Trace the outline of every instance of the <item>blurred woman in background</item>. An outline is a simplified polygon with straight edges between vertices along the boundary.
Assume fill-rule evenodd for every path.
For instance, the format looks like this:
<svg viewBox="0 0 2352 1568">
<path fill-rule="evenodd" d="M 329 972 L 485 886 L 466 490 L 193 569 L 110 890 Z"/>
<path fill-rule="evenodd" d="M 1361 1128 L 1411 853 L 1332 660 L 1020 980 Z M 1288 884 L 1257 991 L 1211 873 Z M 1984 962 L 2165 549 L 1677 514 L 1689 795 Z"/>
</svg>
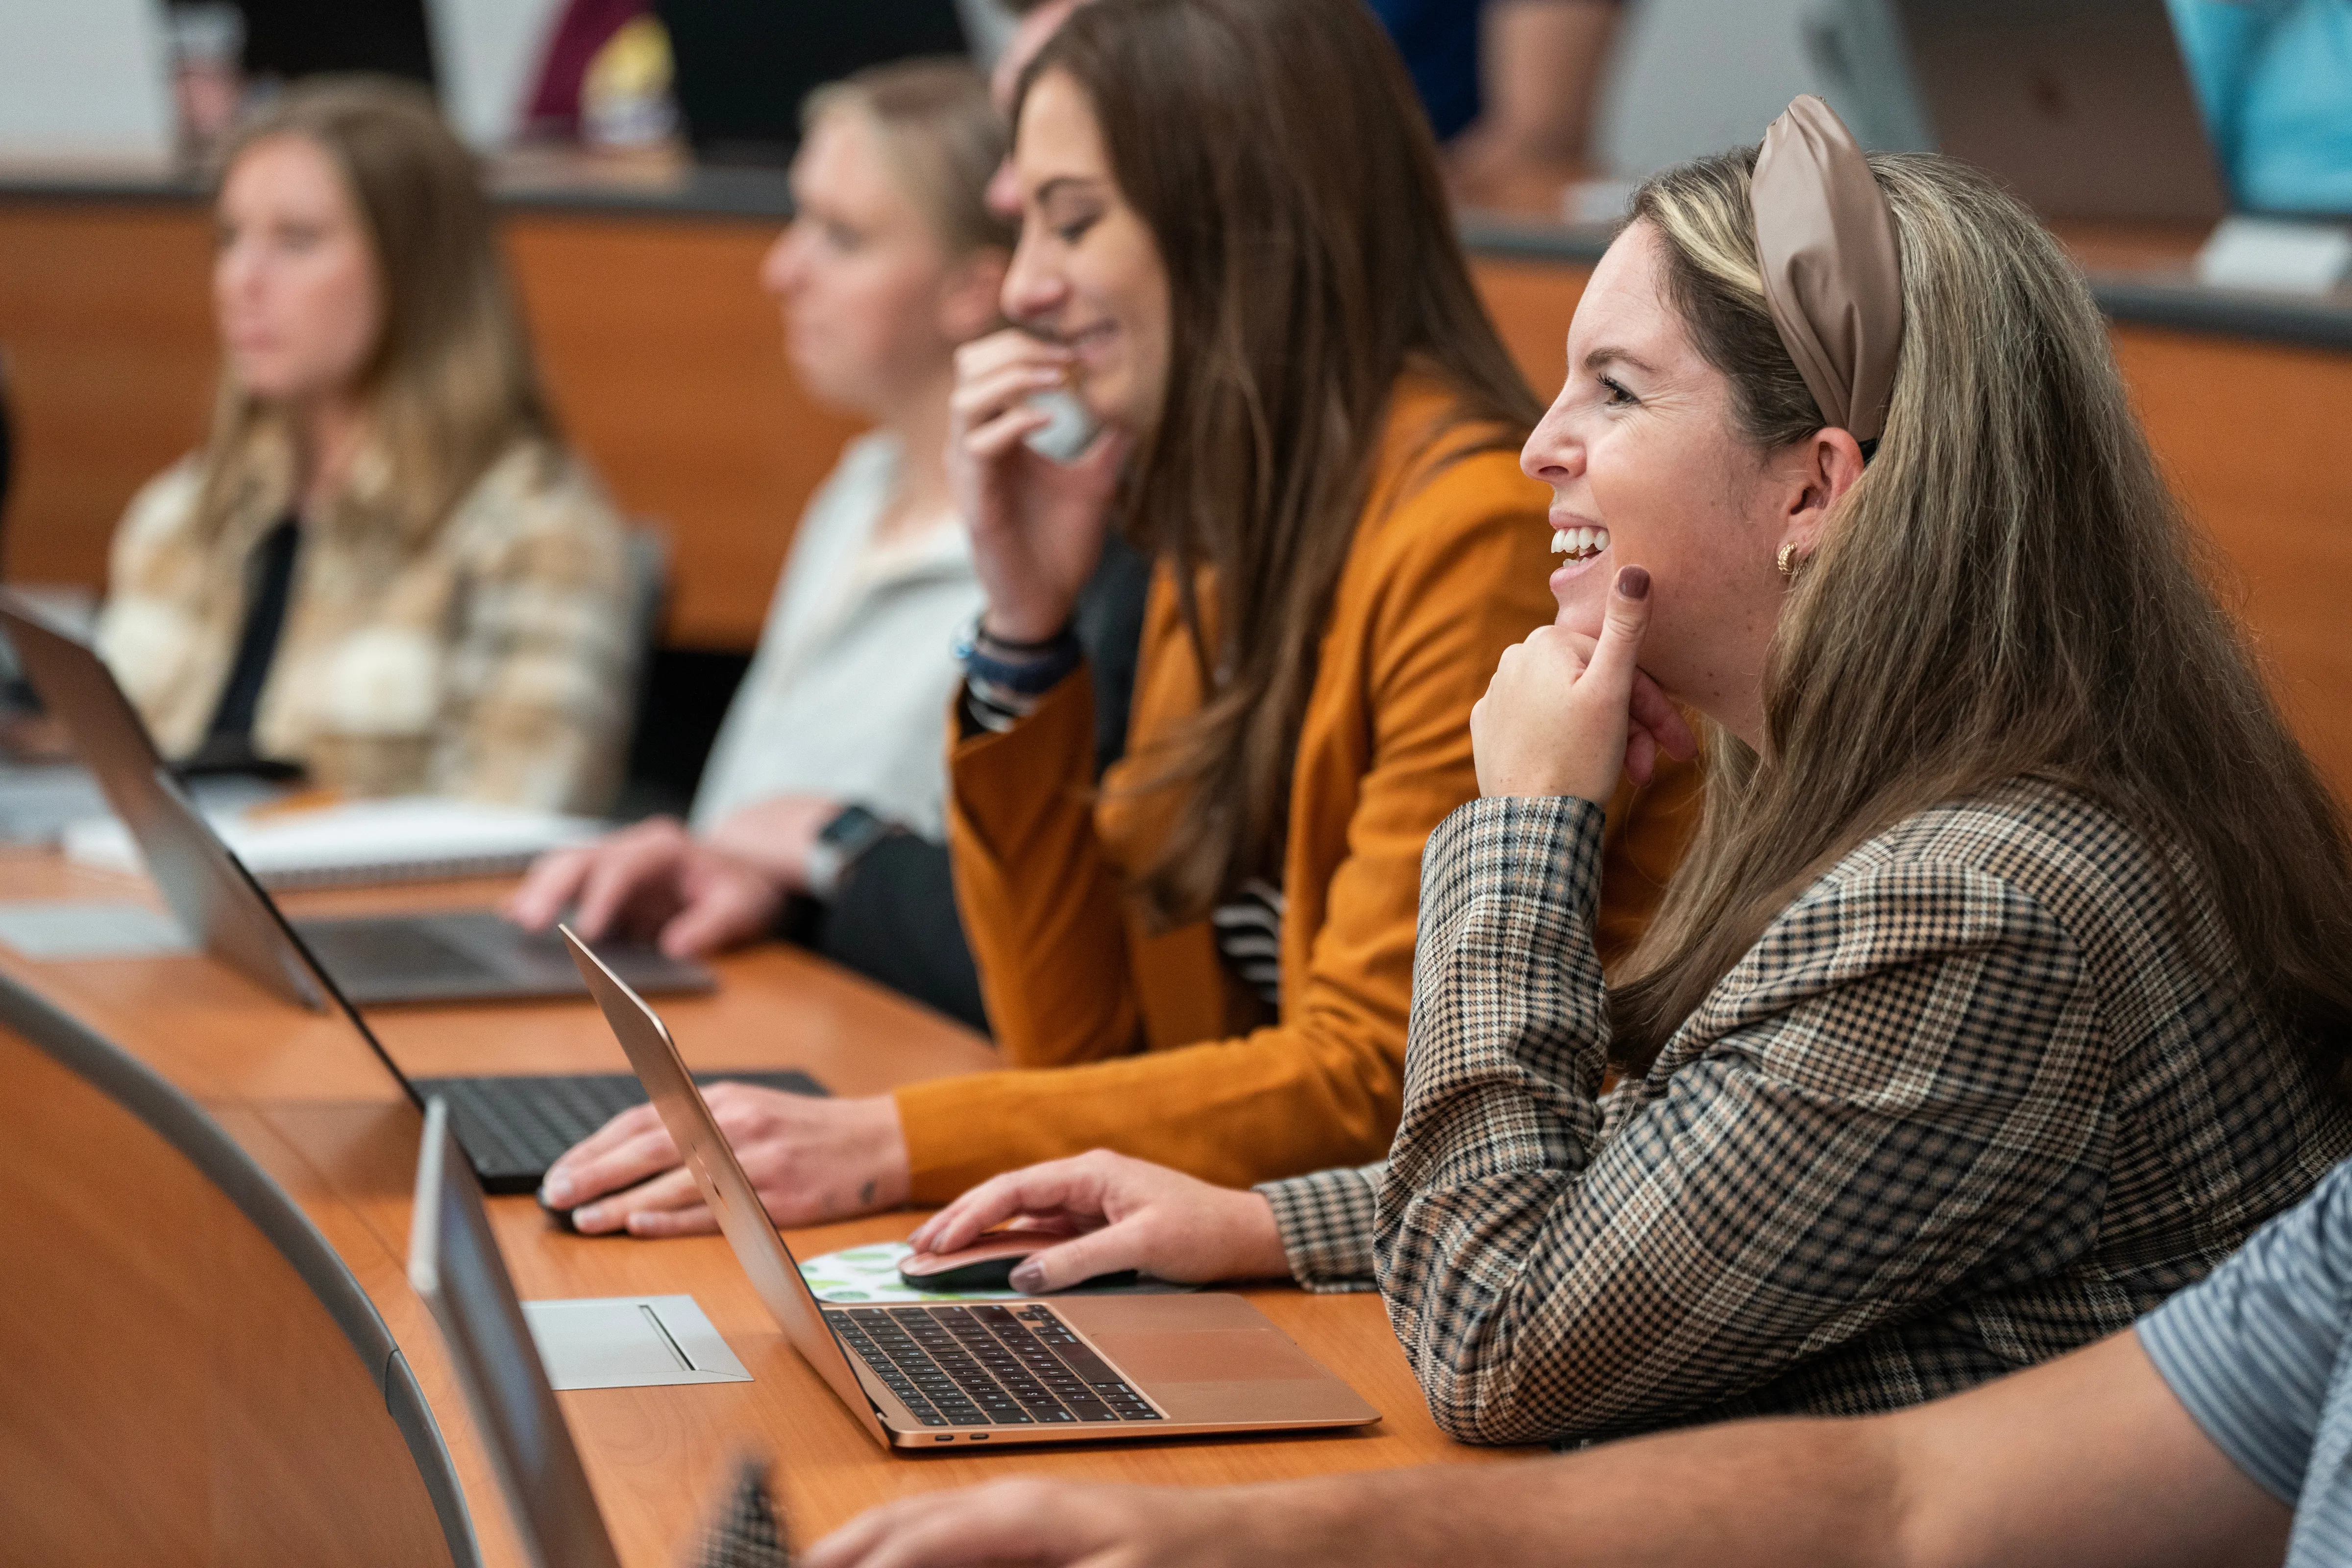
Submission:
<svg viewBox="0 0 2352 1568">
<path fill-rule="evenodd" d="M 796 217 L 765 258 L 761 283 L 782 304 L 788 353 L 801 384 L 825 404 L 870 417 L 877 427 L 853 441 L 802 519 L 754 660 L 732 703 L 700 782 L 688 825 L 658 817 L 592 846 L 547 856 L 519 891 L 509 911 L 522 923 L 543 928 L 577 900 L 576 927 L 590 941 L 618 926 L 688 956 L 767 934 L 795 894 L 838 905 L 856 873 L 859 904 L 921 902 L 926 909 L 876 912 L 901 937 L 891 952 L 835 954 L 973 1024 L 984 1023 L 952 901 L 944 895 L 945 713 L 960 678 L 950 644 L 980 604 L 969 545 L 948 484 L 945 452 L 956 347 L 998 323 L 998 297 L 1015 230 L 986 209 L 982 193 L 1005 148 L 1005 133 L 978 73 L 961 61 L 914 61 L 875 68 L 812 94 L 792 175 Z M 894 856 L 883 836 L 926 840 L 939 867 L 922 898 L 923 855 Z"/>
<path fill-rule="evenodd" d="M 223 163 L 213 289 L 225 366 L 210 437 L 135 498 L 115 539 L 99 646 L 167 754 L 204 763 L 295 763 L 322 786 L 364 795 L 428 792 L 541 808 L 598 809 L 617 786 L 640 640 L 623 528 L 608 500 L 557 435 L 500 261 L 474 163 L 419 90 L 356 78 L 294 88 L 235 138 Z"/>
</svg>

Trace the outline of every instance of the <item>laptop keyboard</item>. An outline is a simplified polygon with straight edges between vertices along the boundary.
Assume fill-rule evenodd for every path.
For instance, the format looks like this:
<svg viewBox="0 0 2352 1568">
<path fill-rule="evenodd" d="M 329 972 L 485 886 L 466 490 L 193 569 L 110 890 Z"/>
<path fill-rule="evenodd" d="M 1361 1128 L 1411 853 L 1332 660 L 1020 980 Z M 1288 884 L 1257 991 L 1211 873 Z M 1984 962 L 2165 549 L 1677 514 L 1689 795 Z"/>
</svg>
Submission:
<svg viewBox="0 0 2352 1568">
<path fill-rule="evenodd" d="M 1105 1363 L 1046 1306 L 945 1306 L 827 1310 L 826 1319 L 845 1344 L 868 1366 L 925 1426 L 1066 1425 L 1164 1420 L 1164 1416 Z"/>
<path fill-rule="evenodd" d="M 558 1156 L 617 1114 L 646 1100 L 640 1081 L 631 1073 L 422 1079 L 414 1084 L 420 1096 L 446 1098 L 457 1139 L 485 1184 L 536 1183 Z M 824 1088 L 803 1073 L 778 1071 L 696 1074 L 697 1082 L 706 1087 L 725 1079 L 799 1093 L 823 1095 Z"/>
<path fill-rule="evenodd" d="M 436 980 L 467 981 L 497 977 L 499 971 L 472 953 L 408 920 L 388 919 L 304 923 L 299 931 L 319 963 L 334 977 L 361 976 L 376 983 Z"/>
<path fill-rule="evenodd" d="M 425 1095 L 441 1094 L 448 1099 L 461 1144 L 478 1163 L 505 1171 L 536 1167 L 542 1172 L 554 1158 L 646 1097 L 640 1084 L 631 1074 L 533 1077 L 497 1077 L 420 1081 L 418 1089 Z"/>
</svg>

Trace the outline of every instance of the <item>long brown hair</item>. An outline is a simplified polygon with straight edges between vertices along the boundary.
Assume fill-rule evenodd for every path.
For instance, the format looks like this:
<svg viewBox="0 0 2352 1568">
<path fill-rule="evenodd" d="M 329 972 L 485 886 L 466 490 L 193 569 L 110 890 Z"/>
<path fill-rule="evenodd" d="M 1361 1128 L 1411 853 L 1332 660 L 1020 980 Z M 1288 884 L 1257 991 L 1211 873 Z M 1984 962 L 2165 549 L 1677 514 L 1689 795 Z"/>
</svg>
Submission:
<svg viewBox="0 0 2352 1568">
<path fill-rule="evenodd" d="M 1880 447 L 1791 589 L 1765 672 L 1766 754 L 1714 731 L 1704 825 L 1612 1003 L 1620 1064 L 1642 1068 L 1804 883 L 1859 842 L 1912 811 L 1975 795 L 2024 774 L 2055 780 L 2101 800 L 2168 851 L 2181 853 L 2231 936 L 2244 973 L 2231 983 L 2337 1075 L 2352 1047 L 2352 881 L 2341 811 L 2284 723 L 2236 628 L 2206 584 L 2217 563 L 2164 482 L 2130 408 L 2100 315 L 2079 273 L 2041 226 L 1982 175 L 1938 157 L 1874 155 L 1869 163 L 1893 214 L 1901 256 L 1905 330 L 1891 410 Z M 1667 170 L 1638 191 L 1633 215 L 1663 238 L 1668 294 L 1703 354 L 1728 377 L 1746 438 L 1768 449 L 1812 434 L 1823 421 L 1766 313 L 1748 205 L 1753 151 Z"/>
<path fill-rule="evenodd" d="M 383 309 L 381 335 L 360 375 L 371 423 L 367 442 L 384 465 L 386 494 L 412 541 L 429 536 L 487 469 L 520 439 L 536 438 L 551 446 L 558 437 L 494 240 L 491 215 L 473 161 L 422 89 L 383 78 L 318 78 L 293 87 L 240 129 L 221 157 L 224 174 L 245 151 L 268 139 L 297 136 L 320 148 L 339 172 L 372 247 Z M 201 466 L 196 526 L 206 532 L 223 526 L 250 473 L 247 457 L 263 441 L 284 438 L 283 412 L 248 394 L 225 370 Z"/>
<path fill-rule="evenodd" d="M 1125 527 L 1140 550 L 1171 566 L 1208 696 L 1201 711 L 1151 759 L 1148 787 L 1183 791 L 1172 832 L 1139 882 L 1150 907 L 1170 924 L 1198 918 L 1244 879 L 1279 867 L 1295 752 L 1328 612 L 1368 493 L 1391 391 L 1408 367 L 1433 375 L 1452 392 L 1461 452 L 1517 445 L 1541 411 L 1484 313 L 1454 232 L 1430 134 L 1397 55 L 1362 0 L 1096 0 L 1062 26 L 1023 76 L 1022 97 L 1045 72 L 1065 71 L 1089 98 L 1120 193 L 1151 230 L 1169 279 L 1171 317 L 1169 378 L 1160 421 L 1133 458 Z M 1202 567 L 1213 586 L 1213 616 L 1198 603 Z"/>
</svg>

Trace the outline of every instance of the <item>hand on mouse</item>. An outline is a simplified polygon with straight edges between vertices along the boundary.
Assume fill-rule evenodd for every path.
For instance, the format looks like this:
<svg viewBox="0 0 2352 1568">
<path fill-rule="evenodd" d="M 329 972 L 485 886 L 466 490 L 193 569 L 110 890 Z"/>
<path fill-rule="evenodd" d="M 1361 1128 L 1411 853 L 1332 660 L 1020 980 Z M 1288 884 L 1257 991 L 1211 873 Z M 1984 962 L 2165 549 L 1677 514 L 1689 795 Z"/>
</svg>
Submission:
<svg viewBox="0 0 2352 1568">
<path fill-rule="evenodd" d="M 1268 1203 L 1256 1193 L 1222 1188 L 1170 1169 L 1104 1150 L 998 1175 L 970 1190 L 919 1227 L 908 1239 L 918 1254 L 951 1252 L 971 1245 L 982 1233 L 1004 1223 L 1070 1237 L 1024 1260 L 1012 1274 L 1013 1288 L 1032 1294 L 1065 1289 L 1097 1277 L 1134 1269 L 1176 1283 L 1287 1276 L 1288 1267 Z"/>
<path fill-rule="evenodd" d="M 789 1226 L 820 1223 L 899 1205 L 908 1198 L 911 1173 L 894 1099 L 823 1099 L 723 1080 L 705 1091 L 710 1109 L 775 1224 Z M 540 1200 L 547 1207 L 572 1210 L 572 1224 L 583 1235 L 625 1231 L 639 1238 L 707 1233 L 717 1226 L 653 1106 L 642 1104 L 616 1116 L 555 1162 L 543 1183 Z"/>
</svg>

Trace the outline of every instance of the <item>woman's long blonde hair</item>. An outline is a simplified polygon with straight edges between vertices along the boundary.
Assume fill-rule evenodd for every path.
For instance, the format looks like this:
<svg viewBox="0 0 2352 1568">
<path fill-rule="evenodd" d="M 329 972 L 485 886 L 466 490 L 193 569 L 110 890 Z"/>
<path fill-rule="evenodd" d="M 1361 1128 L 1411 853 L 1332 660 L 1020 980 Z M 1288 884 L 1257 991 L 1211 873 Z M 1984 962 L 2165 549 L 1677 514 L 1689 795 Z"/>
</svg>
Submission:
<svg viewBox="0 0 2352 1568">
<path fill-rule="evenodd" d="M 371 246 L 381 294 L 382 332 L 360 375 L 369 411 L 368 446 L 383 465 L 383 493 L 412 543 L 431 534 L 485 471 L 520 439 L 536 438 L 551 446 L 558 437 L 496 244 L 489 210 L 472 157 L 446 127 L 424 90 L 379 78 L 321 78 L 295 86 L 239 130 L 221 160 L 224 174 L 246 150 L 268 140 L 298 136 L 320 149 L 338 170 Z M 243 390 L 225 368 L 205 449 L 196 515 L 201 537 L 218 530 L 243 501 L 257 447 L 287 439 L 283 411 Z"/>
<path fill-rule="evenodd" d="M 1869 163 L 1892 211 L 1901 255 L 1905 339 L 1882 443 L 1790 590 L 1765 676 L 1766 755 L 1718 730 L 1710 736 L 1707 810 L 1698 836 L 1612 1002 L 1620 1064 L 1642 1068 L 1801 888 L 1859 842 L 1913 811 L 1979 795 L 2021 774 L 2055 780 L 2102 801 L 2161 846 L 2184 852 L 2233 940 L 2244 974 L 2214 978 L 2267 1010 L 2336 1075 L 2352 1048 L 2352 880 L 2341 811 L 2284 723 L 2237 629 L 2207 584 L 2216 563 L 2164 481 L 2128 403 L 2100 314 L 2077 270 L 2041 226 L 1985 177 L 1939 157 L 1874 154 Z M 1633 213 L 1663 238 L 1669 294 L 1702 353 L 1729 378 L 1746 438 L 1768 450 L 1812 434 L 1823 420 L 1767 314 L 1749 216 L 1750 150 L 1670 169 L 1639 190 Z"/>
</svg>

